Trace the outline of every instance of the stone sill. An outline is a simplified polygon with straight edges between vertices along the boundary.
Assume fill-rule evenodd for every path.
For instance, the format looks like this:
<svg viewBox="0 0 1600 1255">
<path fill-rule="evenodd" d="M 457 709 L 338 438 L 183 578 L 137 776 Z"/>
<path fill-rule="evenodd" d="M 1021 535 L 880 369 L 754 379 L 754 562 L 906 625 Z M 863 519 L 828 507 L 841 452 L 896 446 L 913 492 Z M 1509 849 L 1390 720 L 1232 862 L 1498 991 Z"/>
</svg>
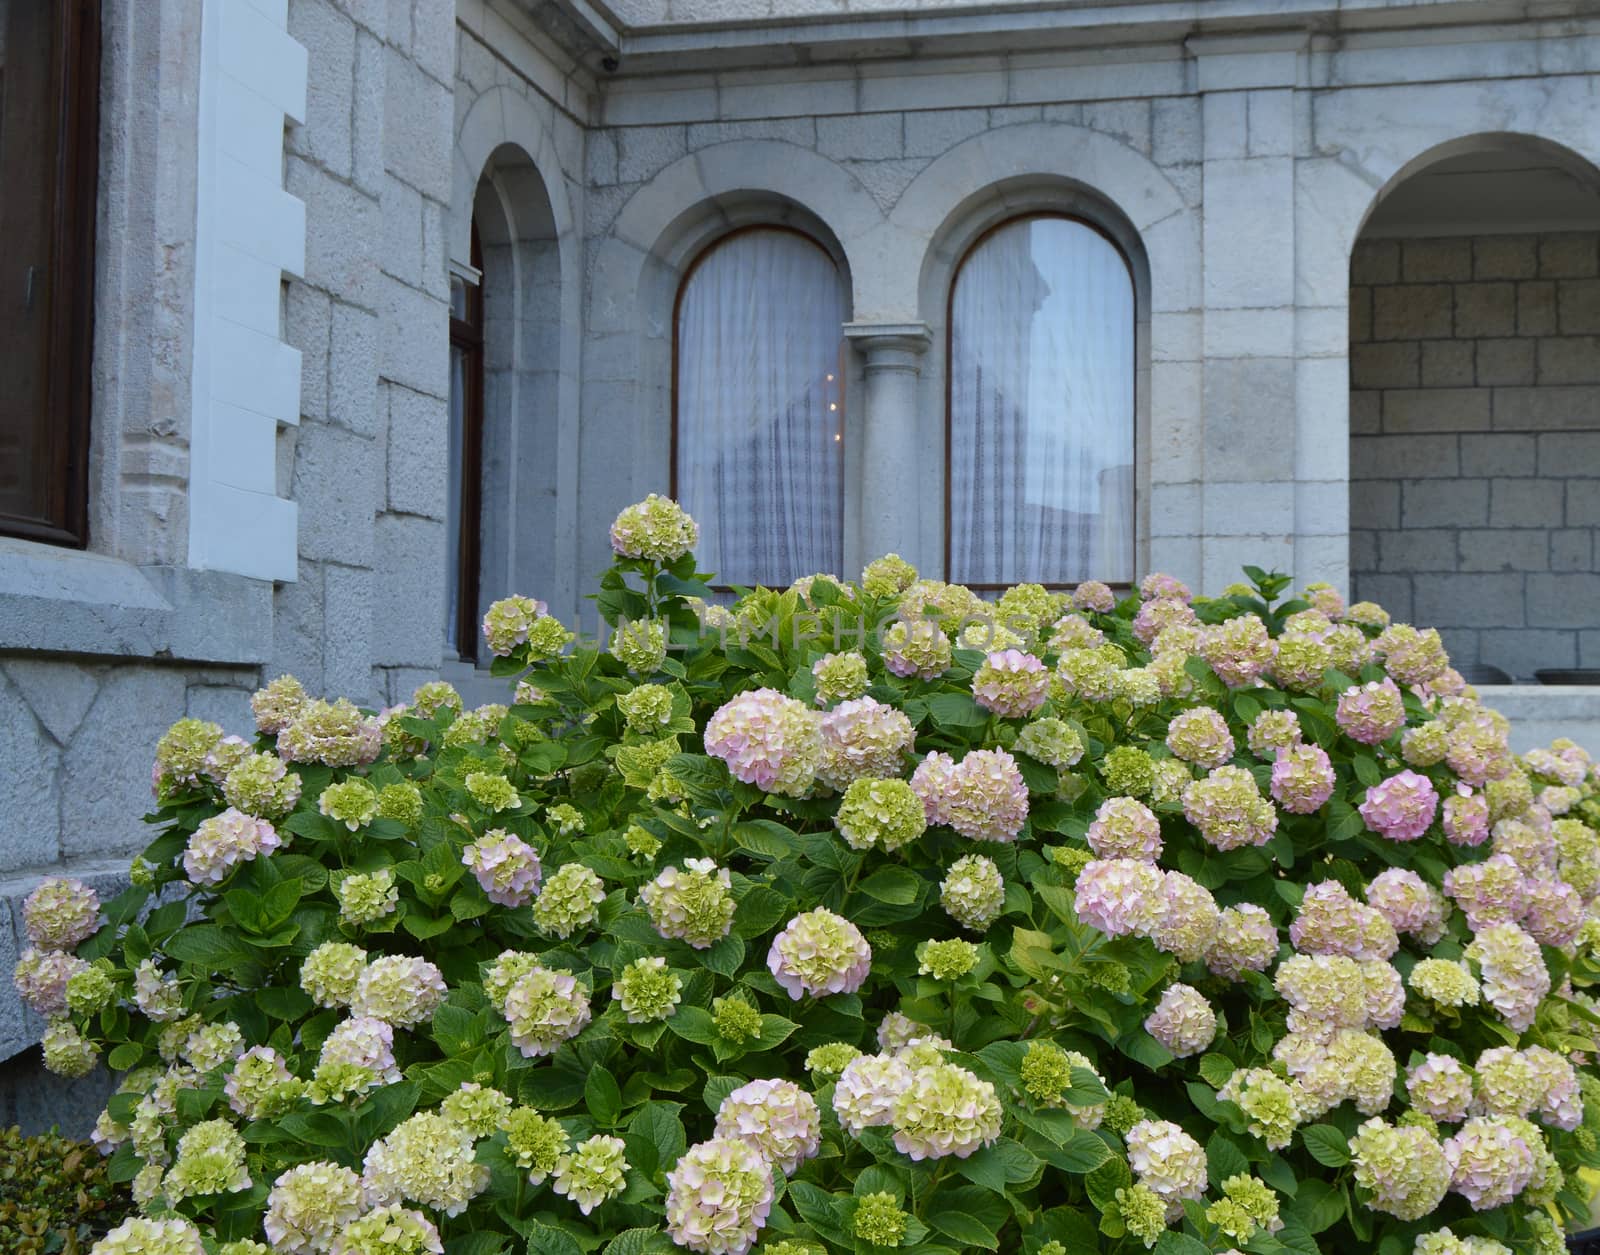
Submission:
<svg viewBox="0 0 1600 1255">
<path fill-rule="evenodd" d="M 1514 721 L 1521 717 L 1535 717 L 1543 719 L 1575 718 L 1580 719 L 1600 719 L 1600 686 L 1572 685 L 1513 685 L 1475 686 L 1483 704 L 1502 713 Z"/>
<path fill-rule="evenodd" d="M 246 666 L 269 662 L 272 649 L 272 583 L 227 573 L 164 567 L 142 568 L 104 555 L 0 537 L 0 651 Z"/>
</svg>

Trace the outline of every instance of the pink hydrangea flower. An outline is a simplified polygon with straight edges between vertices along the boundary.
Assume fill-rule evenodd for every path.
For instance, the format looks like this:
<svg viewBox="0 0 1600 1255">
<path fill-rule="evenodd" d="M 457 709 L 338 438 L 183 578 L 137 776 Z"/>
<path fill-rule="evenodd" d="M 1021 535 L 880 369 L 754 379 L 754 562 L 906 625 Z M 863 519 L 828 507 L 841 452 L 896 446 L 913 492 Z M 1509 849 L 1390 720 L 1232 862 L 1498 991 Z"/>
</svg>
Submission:
<svg viewBox="0 0 1600 1255">
<path fill-rule="evenodd" d="M 1232 689 L 1253 685 L 1274 662 L 1275 646 L 1264 623 L 1254 615 L 1243 615 L 1207 629 L 1199 642 L 1199 652 L 1219 678 Z"/>
<path fill-rule="evenodd" d="M 820 1116 L 815 1100 L 792 1081 L 777 1079 L 757 1079 L 740 1086 L 724 1098 L 717 1111 L 714 1136 L 737 1138 L 750 1144 L 785 1174 L 791 1174 L 804 1161 L 816 1155 L 820 1146 Z"/>
<path fill-rule="evenodd" d="M 1002 717 L 1015 718 L 1027 717 L 1044 704 L 1049 694 L 1050 672 L 1038 658 L 1031 654 L 1012 648 L 989 653 L 973 676 L 973 695 L 978 704 Z"/>
<path fill-rule="evenodd" d="M 1525 880 L 1526 903 L 1521 922 L 1526 931 L 1540 944 L 1565 949 L 1573 944 L 1585 921 L 1585 911 L 1582 897 L 1571 885 L 1552 877 L 1542 876 Z"/>
<path fill-rule="evenodd" d="M 1163 872 L 1151 863 L 1139 859 L 1116 858 L 1091 860 L 1079 873 L 1074 889 L 1077 914 L 1081 921 L 1113 937 L 1128 935 L 1149 936 L 1159 926 L 1165 905 Z"/>
<path fill-rule="evenodd" d="M 1359 960 L 1389 959 L 1398 947 L 1398 938 L 1394 928 L 1383 914 L 1371 907 L 1355 901 L 1339 881 L 1329 880 L 1311 886 L 1304 892 L 1297 916 L 1290 929 L 1290 941 L 1297 949 L 1309 954 L 1340 955 Z"/>
<path fill-rule="evenodd" d="M 903 775 L 906 756 L 913 746 L 915 733 L 909 718 L 900 710 L 868 697 L 843 702 L 820 717 L 821 755 L 816 774 L 819 779 L 833 789 L 842 791 L 853 781 L 864 777 L 893 778 Z"/>
<path fill-rule="evenodd" d="M 1221 766 L 1233 757 L 1235 745 L 1225 720 L 1218 712 L 1208 707 L 1199 707 L 1181 712 L 1170 721 L 1165 743 L 1176 757 L 1208 770 Z"/>
<path fill-rule="evenodd" d="M 513 908 L 523 906 L 532 899 L 538 890 L 542 874 L 540 859 L 534 848 L 517 835 L 501 829 L 494 829 L 475 840 L 463 852 L 462 861 L 473 873 L 490 901 Z"/>
<path fill-rule="evenodd" d="M 1313 814 L 1325 804 L 1335 788 L 1336 778 L 1328 754 L 1314 743 L 1296 743 L 1278 750 L 1272 769 L 1270 787 L 1273 798 L 1287 811 L 1294 814 Z"/>
<path fill-rule="evenodd" d="M 1183 601 L 1167 598 L 1159 598 L 1145 601 L 1141 606 L 1132 624 L 1132 630 L 1136 638 L 1147 646 L 1166 629 L 1173 626 L 1197 624 L 1197 619 L 1192 609 Z"/>
<path fill-rule="evenodd" d="M 1238 980 L 1245 970 L 1264 971 L 1278 954 L 1279 936 L 1270 916 L 1262 907 L 1248 903 L 1224 909 L 1220 915 L 1215 934 L 1205 956 L 1207 966 L 1214 974 L 1229 980 Z"/>
<path fill-rule="evenodd" d="M 734 778 L 773 793 L 799 797 L 809 791 L 822 755 L 822 738 L 818 716 L 804 704 L 773 689 L 765 688 L 739 694 L 713 714 L 707 724 L 704 741 L 707 753 L 726 762 Z"/>
<path fill-rule="evenodd" d="M 871 949 L 862 933 L 853 923 L 829 910 L 820 908 L 796 916 L 774 938 L 768 953 L 768 966 L 774 977 L 795 1001 L 807 994 L 817 997 L 854 992 L 864 981 L 871 965 Z"/>
<path fill-rule="evenodd" d="M 1463 1196 L 1475 1210 L 1488 1210 L 1510 1203 L 1532 1180 L 1537 1165 L 1532 1149 L 1509 1125 L 1494 1117 L 1476 1117 L 1467 1121 L 1458 1132 L 1444 1142 L 1444 1151 L 1451 1168 L 1451 1189 Z"/>
<path fill-rule="evenodd" d="M 1154 862 L 1160 857 L 1163 847 L 1160 825 L 1155 813 L 1137 799 L 1126 797 L 1111 797 L 1102 802 L 1086 833 L 1087 843 L 1098 859 L 1128 858 Z"/>
<path fill-rule="evenodd" d="M 1187 984 L 1174 983 L 1165 990 L 1155 1009 L 1144 1021 L 1145 1030 L 1173 1055 L 1180 1058 L 1200 1053 L 1207 1049 L 1215 1038 L 1217 1024 L 1215 1011 L 1200 992 Z"/>
<path fill-rule="evenodd" d="M 1385 917 L 1396 931 L 1414 936 L 1424 945 L 1433 945 L 1443 934 L 1445 921 L 1449 912 L 1449 904 L 1439 892 L 1427 883 L 1415 872 L 1408 869 L 1389 868 L 1370 881 L 1366 893 L 1368 903 Z"/>
<path fill-rule="evenodd" d="M 910 785 L 923 802 L 929 824 L 944 823 L 970 839 L 1000 842 L 1015 841 L 1028 816 L 1028 790 L 1014 758 L 1006 750 L 972 750 L 957 764 L 947 755 L 937 752 L 928 755 L 913 774 Z"/>
<path fill-rule="evenodd" d="M 1435 1120 L 1454 1123 L 1466 1119 L 1473 1097 L 1473 1086 L 1471 1074 L 1455 1059 L 1446 1055 L 1430 1053 L 1420 1062 L 1408 1068 L 1406 1081 L 1408 1097 L 1415 1109 Z"/>
<path fill-rule="evenodd" d="M 1447 871 L 1443 883 L 1444 891 L 1465 914 L 1469 925 L 1476 931 L 1493 924 L 1519 921 L 1527 907 L 1527 893 L 1524 875 L 1514 861 L 1504 854 L 1495 854 L 1483 862 L 1464 865 Z"/>
<path fill-rule="evenodd" d="M 281 843 L 274 826 L 265 820 L 254 818 L 231 807 L 221 813 L 204 820 L 190 838 L 183 859 L 184 870 L 192 883 L 199 884 L 221 883 L 237 865 L 274 852 Z"/>
<path fill-rule="evenodd" d="M 1536 941 L 1515 923 L 1498 923 L 1479 931 L 1466 950 L 1466 958 L 1479 964 L 1484 998 L 1512 1028 L 1522 1032 L 1532 1025 L 1539 1006 L 1551 988 L 1551 979 Z"/>
<path fill-rule="evenodd" d="M 1369 829 L 1391 840 L 1412 841 L 1421 837 L 1433 821 L 1438 808 L 1438 795 L 1432 783 L 1427 777 L 1406 769 L 1368 789 L 1365 799 L 1358 810 Z"/>
<path fill-rule="evenodd" d="M 1140 596 L 1146 600 L 1167 599 L 1187 603 L 1191 600 L 1192 594 L 1184 582 L 1169 574 L 1158 572 L 1151 572 L 1144 577 L 1139 586 Z"/>
<path fill-rule="evenodd" d="M 1391 679 L 1353 686 L 1341 692 L 1336 706 L 1335 717 L 1339 727 L 1354 741 L 1370 745 L 1381 743 L 1404 726 L 1406 716 L 1401 692 Z"/>
<path fill-rule="evenodd" d="M 689 1148 L 667 1175 L 668 1190 L 665 1207 L 667 1233 L 677 1245 L 704 1255 L 748 1255 L 769 1215 L 775 1194 L 770 1163 L 751 1144 L 734 1138 L 716 1137 Z"/>
<path fill-rule="evenodd" d="M 1474 847 L 1489 839 L 1490 832 L 1488 800 L 1464 785 L 1459 785 L 1457 794 L 1447 797 L 1443 803 L 1442 827 L 1447 840 L 1453 844 L 1466 847 Z"/>
<path fill-rule="evenodd" d="M 1074 590 L 1072 597 L 1073 604 L 1080 609 L 1100 613 L 1110 613 L 1115 607 L 1115 597 L 1110 587 L 1101 581 L 1089 580 L 1079 584 Z"/>
<path fill-rule="evenodd" d="M 100 904 L 96 891 L 82 881 L 71 878 L 53 877 L 42 881 L 23 901 L 23 912 L 26 932 L 38 948 L 48 950 L 71 950 L 98 929 Z"/>
<path fill-rule="evenodd" d="M 321 1064 L 334 1063 L 347 1064 L 368 1068 L 373 1072 L 375 1083 L 396 1084 L 402 1079 L 393 1051 L 394 1029 L 386 1020 L 370 1016 L 356 1016 L 338 1024 L 324 1041 L 319 1058 Z"/>
</svg>

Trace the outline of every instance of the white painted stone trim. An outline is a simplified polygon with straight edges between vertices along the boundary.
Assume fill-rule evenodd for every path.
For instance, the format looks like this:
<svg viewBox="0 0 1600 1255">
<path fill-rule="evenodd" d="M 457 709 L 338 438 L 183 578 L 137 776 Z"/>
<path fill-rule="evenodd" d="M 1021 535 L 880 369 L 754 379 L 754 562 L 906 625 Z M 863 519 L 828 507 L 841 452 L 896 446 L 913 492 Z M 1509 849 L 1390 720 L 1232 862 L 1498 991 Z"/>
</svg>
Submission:
<svg viewBox="0 0 1600 1255">
<path fill-rule="evenodd" d="M 297 505 L 276 495 L 276 445 L 278 424 L 298 424 L 301 374 L 300 352 L 281 341 L 279 304 L 282 275 L 302 273 L 305 253 L 305 206 L 282 187 L 283 119 L 305 117 L 307 50 L 287 34 L 287 0 L 204 0 L 202 12 L 192 383 L 189 564 L 194 567 L 291 582 L 297 575 Z"/>
</svg>

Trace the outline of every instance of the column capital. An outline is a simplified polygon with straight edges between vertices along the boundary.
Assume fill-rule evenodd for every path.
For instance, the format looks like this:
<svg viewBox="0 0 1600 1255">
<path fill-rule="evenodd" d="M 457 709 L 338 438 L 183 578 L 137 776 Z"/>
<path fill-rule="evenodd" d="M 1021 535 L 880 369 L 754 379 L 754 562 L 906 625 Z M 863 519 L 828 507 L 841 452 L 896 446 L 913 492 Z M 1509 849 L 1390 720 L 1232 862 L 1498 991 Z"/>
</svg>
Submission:
<svg viewBox="0 0 1600 1255">
<path fill-rule="evenodd" d="M 918 369 L 918 362 L 931 343 L 932 334 L 928 324 L 920 322 L 875 323 L 850 322 L 843 325 L 843 335 L 865 355 L 868 370 L 879 368 Z"/>
</svg>

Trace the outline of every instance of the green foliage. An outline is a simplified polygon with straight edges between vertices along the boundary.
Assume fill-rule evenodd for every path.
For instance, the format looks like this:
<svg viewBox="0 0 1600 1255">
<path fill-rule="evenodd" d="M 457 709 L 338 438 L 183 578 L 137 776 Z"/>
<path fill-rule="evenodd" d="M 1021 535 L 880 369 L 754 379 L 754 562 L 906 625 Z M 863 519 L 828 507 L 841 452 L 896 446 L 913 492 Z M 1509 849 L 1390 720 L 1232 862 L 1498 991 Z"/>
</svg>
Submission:
<svg viewBox="0 0 1600 1255">
<path fill-rule="evenodd" d="M 446 1255 L 662 1253 L 683 1242 L 681 1167 L 741 1103 L 761 1102 L 792 1143 L 729 1126 L 760 1152 L 739 1189 L 766 1218 L 759 1249 L 876 1255 L 889 1241 L 931 1255 L 986 1251 L 1411 1253 L 1415 1237 L 1440 1228 L 1533 1251 L 1541 1215 L 1585 1215 L 1579 1170 L 1600 1166 L 1600 1103 L 1528 1127 L 1559 1170 L 1480 1211 L 1456 1190 L 1403 1219 L 1361 1129 L 1374 1116 L 1438 1149 L 1461 1117 L 1435 1127 L 1409 1112 L 1404 1070 L 1434 1056 L 1470 1066 L 1504 1045 L 1580 1062 L 1597 1053 L 1594 936 L 1541 923 L 1533 956 L 1559 997 L 1536 991 L 1525 1015 L 1499 1005 L 1468 919 L 1436 897 L 1448 874 L 1509 849 L 1526 882 L 1571 880 L 1586 903 L 1600 887 L 1589 760 L 1570 746 L 1517 762 L 1498 723 L 1452 683 L 1436 640 L 1395 630 L 1316 587 L 1287 602 L 1288 577 L 1259 570 L 1211 601 L 1160 578 L 1120 601 L 1019 587 L 993 608 L 966 590 L 871 566 L 859 586 L 821 577 L 719 606 L 690 555 L 616 560 L 596 600 L 621 644 L 570 640 L 534 602 L 513 598 L 491 611 L 496 674 L 520 681 L 507 706 L 466 711 L 448 686 L 430 685 L 385 718 L 313 704 L 282 680 L 258 696 L 258 754 L 284 753 L 301 791 L 269 819 L 275 841 L 228 806 L 236 755 L 215 737 L 201 768 L 181 770 L 185 736 L 162 742 L 157 838 L 79 956 L 101 960 L 117 991 L 110 1003 L 58 1025 L 57 1062 L 98 1050 L 130 1078 L 109 1107 L 110 1180 L 136 1180 L 147 1212 L 193 1220 L 209 1244 L 263 1236 L 284 1175 L 316 1162 L 384 1191 L 440 1230 Z M 1446 840 L 1439 818 L 1375 805 L 1399 777 L 1449 799 L 1465 775 L 1507 826 L 1485 844 Z M 1381 872 L 1416 873 L 1439 919 L 1399 934 L 1364 901 Z M 1403 983 L 1423 958 L 1464 960 L 1477 1003 L 1434 1003 Z M 1267 731 L 1293 717 L 1295 746 L 1326 755 L 1324 784 L 1280 780 Z M 239 1165 L 186 1192 L 183 1135 L 204 1124 Z M 865 663 L 834 667 L 829 684 L 866 683 L 862 704 L 818 722 L 816 664 L 853 648 Z M 1369 721 L 1344 694 L 1392 675 L 1403 681 Z M 895 786 L 858 799 L 849 826 L 835 823 L 846 783 L 862 775 Z M 886 1107 L 868 1111 L 852 1052 L 874 1055 Z M 1428 756 L 1406 734 L 1436 723 L 1453 754 Z M 931 823 L 906 839 L 906 777 Z M 630 525 L 685 529 L 657 502 Z M 798 1085 L 768 1100 L 743 1087 L 766 1079 Z M 1296 949 L 1325 963 L 1298 985 Z M 927 634 L 885 632 L 904 613 Z"/>
<path fill-rule="evenodd" d="M 26 1137 L 16 1127 L 0 1131 L 0 1249 L 14 1255 L 79 1255 L 127 1214 L 132 1204 L 124 1189 L 109 1181 L 104 1161 L 92 1146 L 51 1133 Z"/>
</svg>

